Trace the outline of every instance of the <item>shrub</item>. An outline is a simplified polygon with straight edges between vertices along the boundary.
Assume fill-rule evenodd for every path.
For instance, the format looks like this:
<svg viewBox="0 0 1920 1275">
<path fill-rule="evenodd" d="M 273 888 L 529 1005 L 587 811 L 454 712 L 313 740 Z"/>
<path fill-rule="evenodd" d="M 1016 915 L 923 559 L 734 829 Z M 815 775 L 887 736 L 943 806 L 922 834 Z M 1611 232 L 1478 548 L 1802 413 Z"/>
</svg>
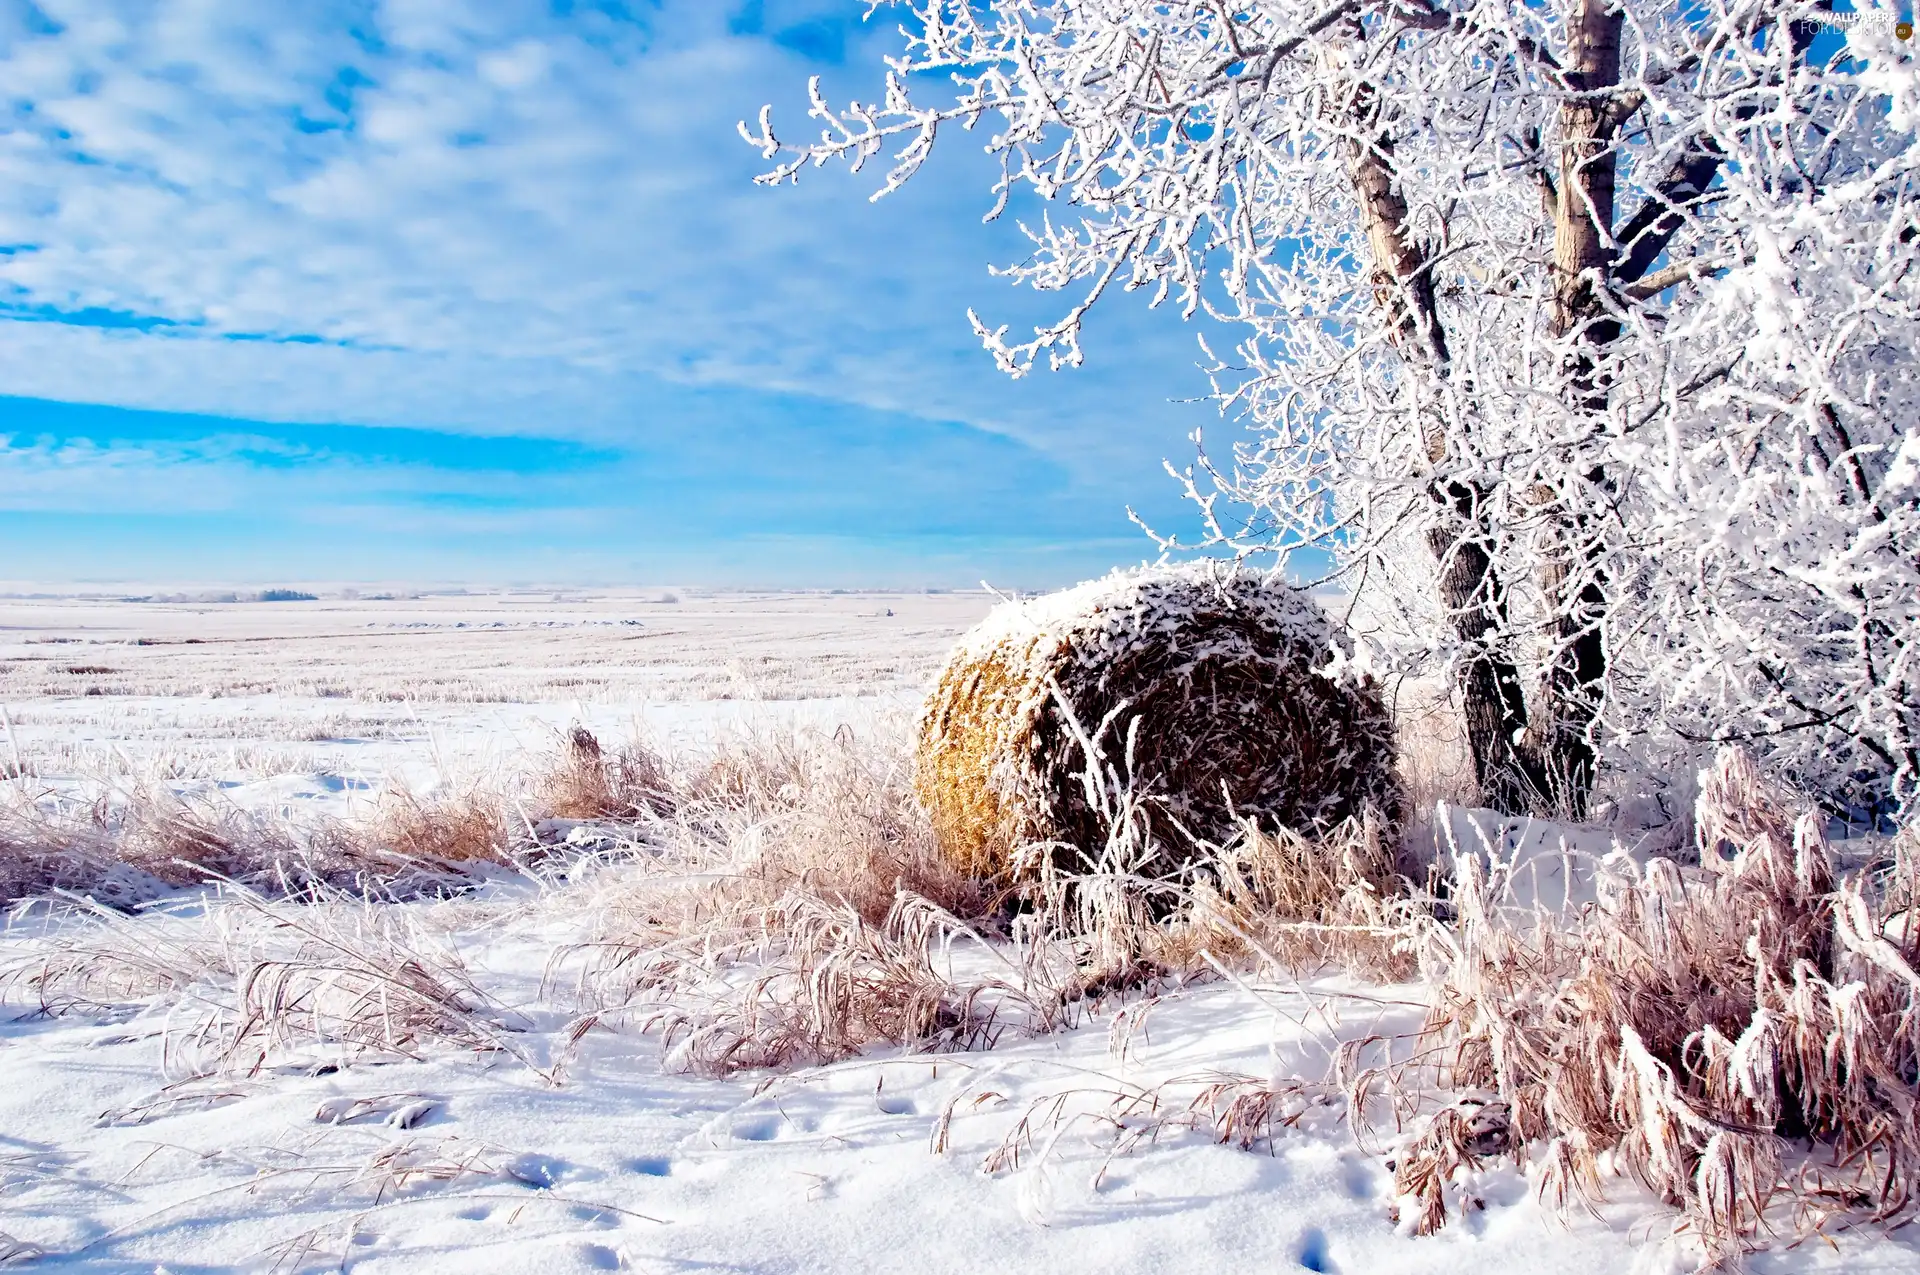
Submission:
<svg viewBox="0 0 1920 1275">
<path fill-rule="evenodd" d="M 1909 912 L 1920 867 L 1911 832 L 1879 869 L 1837 879 L 1822 821 L 1763 783 L 1751 757 L 1728 749 L 1705 780 L 1696 815 L 1702 868 L 1616 858 L 1595 902 L 1572 921 L 1503 907 L 1472 856 L 1463 857 L 1453 893 L 1458 922 L 1426 925 L 1426 951 L 1435 1004 L 1427 1030 L 1451 1085 L 1480 1092 L 1472 1119 L 1443 1112 L 1399 1159 L 1396 1180 L 1414 1230 L 1429 1231 L 1444 1222 L 1454 1172 L 1491 1152 L 1539 1161 L 1542 1191 L 1559 1200 L 1595 1200 L 1605 1167 L 1618 1167 L 1679 1210 L 1712 1259 L 1728 1259 L 1780 1222 L 1773 1206 L 1790 1198 L 1806 1227 L 1855 1209 L 1882 1219 L 1908 1214 L 1920 1200 L 1920 954 Z"/>
</svg>

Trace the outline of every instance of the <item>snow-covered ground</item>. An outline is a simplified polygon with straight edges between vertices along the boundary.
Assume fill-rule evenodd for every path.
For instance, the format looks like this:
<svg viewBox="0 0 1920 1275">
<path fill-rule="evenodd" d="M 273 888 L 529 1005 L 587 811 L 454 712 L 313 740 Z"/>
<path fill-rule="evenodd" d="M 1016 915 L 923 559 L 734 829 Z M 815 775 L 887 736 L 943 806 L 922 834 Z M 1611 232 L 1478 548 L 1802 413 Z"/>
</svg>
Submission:
<svg viewBox="0 0 1920 1275">
<path fill-rule="evenodd" d="M 954 639 L 995 601 L 983 591 L 933 593 L 719 592 L 675 589 L 465 594 L 362 591 L 363 596 L 288 602 L 167 602 L 67 595 L 0 597 L 0 700 L 10 724 L 0 754 L 52 790 L 85 790 L 137 778 L 161 782 L 182 793 L 216 792 L 242 806 L 282 806 L 341 814 L 382 785 L 396 781 L 417 792 L 480 778 L 552 748 L 558 730 L 577 720 L 612 742 L 639 737 L 670 748 L 697 744 L 717 727 L 855 721 L 909 709 Z"/>
<path fill-rule="evenodd" d="M 1358 987 L 1342 979 L 1264 986 L 1213 982 L 1127 1006 L 1051 1036 L 1003 1038 L 991 1051 L 911 1057 L 888 1051 L 828 1066 L 718 1081 L 671 1072 L 658 1037 L 620 1030 L 571 1035 L 578 1012 L 548 964 L 569 929 L 531 886 L 511 881 L 458 902 L 413 906 L 514 1028 L 505 1053 L 426 1048 L 418 1060 L 327 1062 L 328 1051 L 278 1053 L 256 1074 L 174 1082 L 204 1006 L 187 994 L 155 1009 L 9 1016 L 0 1035 L 0 1228 L 34 1269 L 181 1274 L 236 1270 L 406 1272 L 736 1271 L 743 1272 L 1222 1271 L 1609 1273 L 1663 1266 L 1661 1210 L 1621 1180 L 1598 1216 L 1550 1214 L 1513 1169 L 1489 1169 L 1470 1188 L 1481 1204 L 1434 1237 L 1409 1238 L 1390 1221 L 1389 1128 L 1357 1141 L 1338 1102 L 1296 1101 L 1292 1126 L 1243 1150 L 1179 1119 L 1210 1083 L 1315 1074 L 1328 1060 L 1328 1042 L 1403 1032 L 1418 1019 L 1417 988 Z M 1752 1259 L 1753 1271 L 1909 1272 L 1920 1263 L 1920 1246 L 1861 1232 Z M 177 917 L 118 922 L 97 943 L 137 950 L 142 926 L 209 934 L 244 926 L 245 909 L 183 902 Z M 3 944 L 8 962 L 45 951 L 50 934 L 91 923 L 26 921 Z"/>
<path fill-rule="evenodd" d="M 1407 1239 L 1388 1220 L 1390 1173 L 1355 1142 L 1337 1103 L 1302 1102 L 1298 1126 L 1247 1151 L 1179 1125 L 1183 1106 L 1222 1077 L 1286 1075 L 1324 1065 L 1327 1040 L 1404 1030 L 1419 1016 L 1407 989 L 1355 988 L 1339 979 L 1297 988 L 1204 984 L 1043 1038 L 1004 1039 L 992 1051 L 911 1057 L 888 1053 L 784 1074 L 717 1080 L 670 1074 L 654 1035 L 596 1031 L 571 1044 L 565 979 L 542 980 L 565 926 L 528 886 L 504 883 L 481 898 L 425 907 L 489 999 L 516 1012 L 510 1055 L 427 1049 L 424 1060 L 329 1067 L 295 1051 L 255 1075 L 166 1084 L 195 1020 L 191 996 L 162 1011 L 12 1018 L 0 1036 L 1 1230 L 43 1251 L 35 1267 L 125 1272 L 344 1269 L 360 1272 L 589 1271 L 1288 1271 L 1612 1272 L 1627 1269 L 1652 1211 L 1631 1192 L 1601 1218 L 1550 1218 L 1512 1170 L 1491 1171 L 1477 1189 L 1486 1206 L 1434 1238 Z M 1850 1270 L 1910 1270 L 1916 1250 L 1891 1245 L 1849 1252 Z M 16 959 L 47 937 L 25 932 L 6 944 Z M 171 932 L 206 924 L 189 904 Z M 119 941 L 133 941 L 148 919 L 119 927 Z"/>
<path fill-rule="evenodd" d="M 218 1271 L 567 1272 L 1315 1271 L 1519 1274 L 1656 1270 L 1672 1258 L 1663 1210 L 1619 1179 L 1599 1215 L 1551 1213 L 1513 1169 L 1491 1169 L 1469 1188 L 1480 1204 L 1434 1237 L 1405 1236 L 1391 1219 L 1390 1124 L 1356 1136 L 1342 1102 L 1295 1098 L 1276 1134 L 1247 1148 L 1215 1141 L 1211 1120 L 1184 1118 L 1213 1084 L 1321 1076 L 1333 1042 L 1404 1033 L 1419 1020 L 1418 991 L 1325 979 L 1268 986 L 1212 981 L 1115 1006 L 1051 1036 L 1003 1035 L 991 1050 L 921 1057 L 884 1049 L 831 1065 L 714 1079 L 679 1073 L 659 1036 L 622 1019 L 577 1034 L 590 1010 L 570 972 L 585 934 L 565 886 L 506 877 L 457 900 L 382 905 L 469 977 L 499 1032 L 495 1051 L 426 1040 L 411 1059 L 283 1040 L 258 1068 L 210 1072 L 194 1059 L 231 1026 L 238 993 L 232 971 L 152 995 L 137 988 L 49 1016 L 24 982 L 8 988 L 0 1028 L 0 1257 L 39 1269 L 175 1275 Z M 341 808 L 390 777 L 420 786 L 510 763 L 577 719 L 615 739 L 635 729 L 688 746 L 732 722 L 847 721 L 909 707 L 954 635 L 986 609 L 986 595 L 675 594 L 658 593 L 226 604 L 29 600 L 0 601 L 0 690 L 26 783 L 78 789 L 145 773 L 192 792 L 213 786 L 244 802 Z M 180 967 L 184 943 L 241 946 L 297 913 L 186 893 L 160 912 L 128 918 L 18 915 L 0 939 L 0 968 L 29 969 L 77 941 L 124 964 Z M 1920 1244 L 1862 1229 L 1753 1257 L 1754 1272 L 1920 1270 Z M 1534 894 L 1578 894 L 1583 883 L 1568 869 Z"/>
</svg>

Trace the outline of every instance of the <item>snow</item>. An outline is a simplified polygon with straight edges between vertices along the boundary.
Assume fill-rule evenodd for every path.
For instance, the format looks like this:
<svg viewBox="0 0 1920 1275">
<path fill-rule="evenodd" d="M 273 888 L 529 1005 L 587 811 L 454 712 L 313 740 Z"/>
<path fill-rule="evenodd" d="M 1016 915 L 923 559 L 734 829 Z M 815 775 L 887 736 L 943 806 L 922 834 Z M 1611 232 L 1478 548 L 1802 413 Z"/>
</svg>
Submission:
<svg viewBox="0 0 1920 1275">
<path fill-rule="evenodd" d="M 1549 1212 L 1515 1170 L 1489 1166 L 1468 1188 L 1483 1203 L 1431 1238 L 1404 1236 L 1390 1218 L 1392 1119 L 1357 1136 L 1340 1101 L 1316 1101 L 1308 1084 L 1278 1134 L 1244 1149 L 1181 1117 L 1211 1083 L 1319 1078 L 1342 1042 L 1377 1038 L 1369 1062 L 1419 1021 L 1418 988 L 1363 987 L 1333 976 L 1264 986 L 1212 980 L 1105 1007 L 1051 1036 L 1006 1031 L 988 1051 L 927 1056 L 886 1049 L 830 1065 L 716 1080 L 674 1072 L 669 1044 L 634 1022 L 607 1019 L 575 1040 L 586 1007 L 568 970 L 587 931 L 567 885 L 505 875 L 458 899 L 375 905 L 457 960 L 498 1015 L 505 1052 L 427 1044 L 413 1057 L 348 1053 L 336 1044 L 290 1042 L 251 1074 L 192 1076 L 195 1026 L 234 1006 L 234 978 L 213 972 L 159 995 L 105 996 L 107 1007 L 44 1016 L 32 991 L 12 983 L 0 1004 L 0 1228 L 32 1269 L 143 1275 L 217 1272 L 656 1272 L 1337 1271 L 1522 1275 L 1686 1268 L 1686 1248 L 1661 1247 L 1667 1215 L 1622 1179 L 1598 1214 Z M 907 698 L 986 597 L 764 597 L 688 598 L 706 618 L 680 622 L 660 664 L 593 664 L 610 683 L 577 704 L 532 695 L 542 660 L 581 656 L 534 645 L 530 625 L 511 631 L 520 663 L 486 675 L 514 696 L 475 703 L 422 696 L 417 726 L 351 744 L 379 761 L 275 772 L 265 751 L 223 767 L 218 742 L 297 753 L 297 731 L 342 706 L 296 685 L 318 665 L 340 665 L 368 691 L 472 668 L 495 648 L 440 616 L 419 644 L 363 660 L 339 640 L 303 641 L 327 603 L 165 614 L 175 636 L 257 625 L 256 643 L 133 646 L 152 604 L 0 602 L 6 703 L 24 757 L 57 760 L 61 734 L 81 729 L 138 760 L 192 760 L 201 772 L 170 783 L 218 786 L 235 801 L 262 807 L 349 801 L 410 765 L 431 776 L 461 768 L 461 749 L 502 749 L 579 716 L 607 730 L 632 719 L 687 742 L 764 712 L 842 721 Z M 51 957 L 72 938 L 162 959 L 186 941 L 245 945 L 262 915 L 219 895 L 152 891 L 129 879 L 121 903 L 158 900 L 132 918 L 26 911 L 0 932 L 0 969 Z M 1920 1266 L 1913 1240 L 1861 1230 L 1751 1259 L 1753 1272 L 1904 1272 Z M 743 701 L 696 697 L 721 682 L 669 683 L 662 667 L 721 667 L 723 655 L 787 642 L 809 652 L 780 675 L 808 695 Z M 1511 863 L 1560 863 L 1560 844 L 1598 853 L 1582 833 L 1460 810 L 1450 818 L 1455 840 Z M 134 668 L 150 690 L 111 700 L 66 693 L 33 657 L 53 649 L 63 664 Z M 402 603 L 395 622 L 422 622 L 408 608 L 485 613 L 499 602 Z M 268 688 L 240 698 L 205 694 L 221 678 Z M 345 706 L 370 717 L 387 702 L 370 696 Z"/>
<path fill-rule="evenodd" d="M 1433 1239 L 1408 1240 L 1387 1219 L 1390 1174 L 1356 1145 L 1331 1105 L 1253 1153 L 1177 1128 L 1118 1156 L 1103 1118 L 1116 1099 L 1186 1076 L 1183 1098 L 1220 1071 L 1263 1075 L 1326 1057 L 1319 1033 L 1330 1014 L 1346 1036 L 1407 1024 L 1416 1011 L 1379 988 L 1365 1001 L 1341 999 L 1349 985 L 1335 979 L 1297 988 L 1196 987 L 1053 1036 L 1004 1041 L 990 1052 L 914 1057 L 886 1053 L 783 1075 L 716 1081 L 662 1073 L 659 1041 L 627 1032 L 591 1033 L 556 1084 L 518 1060 L 456 1053 L 310 1076 L 294 1069 L 163 1090 L 166 1011 L 10 1020 L 0 1038 L 0 1128 L 7 1130 L 5 1231 L 48 1252 L 38 1269 L 178 1272 L 255 1267 L 380 1272 L 666 1270 L 837 1271 L 1213 1270 L 1255 1263 L 1266 1269 L 1476 1271 L 1622 1271 L 1633 1258 L 1632 1224 L 1648 1212 L 1644 1200 L 1564 1225 L 1547 1217 L 1512 1171 L 1491 1171 L 1479 1188 L 1487 1208 Z M 461 905 L 454 941 L 487 993 L 517 1007 L 533 1026 L 517 1048 L 542 1068 L 569 1054 L 565 1000 L 539 990 L 553 924 L 535 908 L 505 926 L 497 918 L 530 887 L 506 884 L 487 900 Z M 370 1164 L 394 1156 L 469 1167 L 453 1180 L 384 1187 Z M 981 1163 L 1041 1103 L 1034 1137 L 1018 1168 L 986 1173 Z M 1070 1120 L 1048 1123 L 1045 1102 L 1058 1097 Z M 1888 1271 L 1914 1251 L 1890 1244 L 1886 1250 Z M 949 1108 L 949 1146 L 930 1149 Z M 42 936 L 12 938 L 10 956 Z"/>
<path fill-rule="evenodd" d="M 532 1063 L 456 1052 L 308 1075 L 312 1067 L 164 1088 L 167 1012 L 11 1018 L 0 1033 L 0 1128 L 5 1128 L 6 1233 L 43 1251 L 34 1269 L 111 1272 L 350 1269 L 355 1272 L 788 1271 L 1310 1271 L 1612 1274 L 1660 1260 L 1658 1208 L 1620 1181 L 1600 1215 L 1551 1216 L 1512 1169 L 1490 1168 L 1472 1186 L 1485 1205 L 1432 1238 L 1407 1238 L 1389 1220 L 1390 1173 L 1346 1128 L 1337 1103 L 1307 1104 L 1299 1125 L 1248 1151 L 1175 1126 L 1116 1152 L 1115 1135 L 1149 1127 L 1144 1109 L 1115 1124 L 1115 1103 L 1165 1085 L 1166 1115 L 1218 1076 L 1308 1073 L 1328 1059 L 1327 1041 L 1404 1030 L 1418 1017 L 1411 988 L 1357 988 L 1337 977 L 1294 986 L 1198 985 L 1046 1037 L 1003 1040 L 993 1051 L 915 1057 L 889 1052 L 790 1073 L 718 1081 L 663 1073 L 658 1040 L 626 1031 L 594 1032 L 570 1049 L 565 998 L 540 991 L 554 923 L 536 906 L 524 907 L 530 887 L 511 883 L 455 908 L 452 939 L 489 995 L 516 1006 L 531 1026 L 516 1047 Z M 1858 1235 L 1756 1259 L 1755 1271 L 1910 1271 L 1920 1255 L 1910 1242 Z M 1025 1119 L 1034 1129 L 1016 1167 L 982 1168 Z M 376 1165 L 414 1165 L 421 1178 L 396 1185 Z M 8 940 L 9 956 L 42 939 L 45 928 Z M 541 1073 L 566 1058 L 557 1085 Z"/>
<path fill-rule="evenodd" d="M 1487 880 L 1513 906 L 1566 914 L 1597 898 L 1597 882 L 1602 865 L 1614 854 L 1633 854 L 1633 848 L 1619 844 L 1613 831 L 1524 816 L 1510 816 L 1496 810 L 1440 804 L 1433 821 L 1438 855 L 1443 864 L 1461 856 L 1478 856 L 1488 871 Z"/>
<path fill-rule="evenodd" d="M 1246 587 L 1248 579 L 1266 575 L 1230 564 L 1202 559 L 1141 569 L 1122 569 L 1074 587 L 1034 597 L 1006 599 L 962 637 L 962 648 L 981 657 L 999 649 L 1074 640 L 1087 662 L 1120 654 L 1152 633 L 1167 631 L 1197 607 L 1259 608 L 1266 627 L 1331 653 L 1331 631 L 1324 614 L 1313 605 L 1308 594 L 1275 581 L 1271 589 L 1257 591 Z"/>
<path fill-rule="evenodd" d="M 25 763 L 40 790 L 89 800 L 140 781 L 253 809 L 350 816 L 389 783 L 422 793 L 493 777 L 553 748 L 559 733 L 577 721 L 610 742 L 639 738 L 668 749 L 700 747 L 718 731 L 867 721 L 908 712 L 957 634 L 986 612 L 993 598 L 984 592 L 751 592 L 635 590 L 419 593 L 287 603 L 144 602 L 127 597 L 36 596 L 45 586 L 16 583 L 0 599 L 0 704 L 7 712 L 0 761 Z"/>
</svg>

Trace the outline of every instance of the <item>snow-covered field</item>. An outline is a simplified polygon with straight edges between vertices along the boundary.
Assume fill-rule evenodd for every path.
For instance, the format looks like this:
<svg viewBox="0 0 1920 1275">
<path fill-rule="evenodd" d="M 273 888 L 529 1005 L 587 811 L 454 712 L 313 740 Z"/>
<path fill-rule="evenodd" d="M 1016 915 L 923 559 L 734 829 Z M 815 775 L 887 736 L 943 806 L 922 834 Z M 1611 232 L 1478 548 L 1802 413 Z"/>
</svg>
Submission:
<svg viewBox="0 0 1920 1275">
<path fill-rule="evenodd" d="M 136 778 L 158 781 L 183 794 L 217 793 L 233 803 L 348 813 L 359 796 L 395 780 L 417 792 L 476 779 L 552 747 L 556 731 L 578 721 L 611 741 L 640 736 L 667 747 L 697 743 L 716 727 L 858 720 L 910 708 L 956 635 L 995 601 L 987 593 L 747 593 L 674 590 L 387 594 L 293 602 L 170 602 L 75 596 L 0 596 L 0 698 L 10 722 L 0 761 L 21 766 L 53 789 L 112 787 Z"/>
<path fill-rule="evenodd" d="M 1112 1154 L 1115 1133 L 1148 1128 L 1150 1112 L 1119 1105 L 1170 1079 L 1176 1104 L 1228 1071 L 1263 1076 L 1318 1051 L 1322 1012 L 1338 1016 L 1347 1035 L 1404 1023 L 1415 1011 L 1391 1003 L 1310 1001 L 1311 992 L 1212 984 L 1054 1036 L 1005 1041 L 992 1051 L 907 1058 L 884 1055 L 783 1074 L 721 1081 L 664 1073 L 656 1037 L 596 1033 L 569 1047 L 565 1011 L 539 985 L 556 920 L 512 890 L 441 913 L 483 987 L 525 1015 L 511 1055 L 453 1054 L 316 1075 L 311 1065 L 165 1088 L 162 1017 L 14 1020 L 0 1052 L 7 1194 L 0 1227 L 55 1254 L 39 1261 L 56 1269 L 185 1273 L 240 1268 L 462 1273 L 480 1271 L 1022 1272 L 1027 1271 L 1624 1271 L 1634 1222 L 1646 1205 L 1564 1225 L 1546 1216 L 1511 1170 L 1488 1176 L 1484 1212 L 1430 1240 L 1402 1239 L 1386 1219 L 1389 1174 L 1327 1113 L 1309 1112 L 1298 1130 L 1248 1152 L 1173 1127 L 1129 1153 Z M 1030 1115 L 1036 1130 L 1015 1164 L 990 1173 L 982 1166 Z M 1869 1270 L 1909 1270 L 1914 1251 L 1898 1248 Z"/>
<path fill-rule="evenodd" d="M 1391 1220 L 1392 1118 L 1356 1133 L 1338 1096 L 1307 1083 L 1248 1148 L 1215 1139 L 1215 1117 L 1242 1081 L 1260 1091 L 1322 1078 L 1340 1041 L 1377 1063 L 1420 1021 L 1419 988 L 1364 986 L 1330 975 L 1259 983 L 1212 979 L 1082 1011 L 1067 1030 L 1034 1036 L 1009 1025 L 990 1049 L 916 1056 L 885 1047 L 829 1065 L 710 1078 L 690 1073 L 643 1017 L 598 1014 L 581 976 L 593 960 L 590 880 L 500 874 L 476 891 L 440 901 L 307 905 L 192 890 L 141 916 L 20 911 L 0 941 L 0 967 L 10 970 L 0 1054 L 0 1266 L 107 1272 L 901 1271 L 1614 1272 L 1684 1262 L 1659 1205 L 1617 1178 L 1599 1215 L 1547 1210 L 1517 1170 L 1491 1167 L 1464 1187 L 1465 1215 L 1433 1237 L 1411 1238 Z M 257 804 L 345 811 L 390 778 L 420 788 L 514 765 L 576 719 L 614 740 L 633 730 L 687 748 L 736 725 L 863 723 L 908 709 L 952 638 L 991 602 L 984 594 L 702 594 L 505 595 L 218 605 L 24 598 L 0 603 L 0 681 L 21 785 L 77 793 L 138 778 Z M 415 1047 L 366 1051 L 300 1028 L 303 1010 L 371 985 L 354 964 L 406 950 L 436 979 L 471 990 L 472 1022 L 423 1032 Z M 1903 1272 L 1920 1268 L 1920 1244 L 1862 1228 L 1752 1257 L 1751 1270 Z M 993 954 L 965 943 L 942 959 L 979 964 Z M 18 976 L 86 966 L 93 981 Z M 271 1001 L 282 1018 L 262 1027 L 245 1010 Z M 412 1012 L 377 1001 L 373 1018 Z"/>
</svg>

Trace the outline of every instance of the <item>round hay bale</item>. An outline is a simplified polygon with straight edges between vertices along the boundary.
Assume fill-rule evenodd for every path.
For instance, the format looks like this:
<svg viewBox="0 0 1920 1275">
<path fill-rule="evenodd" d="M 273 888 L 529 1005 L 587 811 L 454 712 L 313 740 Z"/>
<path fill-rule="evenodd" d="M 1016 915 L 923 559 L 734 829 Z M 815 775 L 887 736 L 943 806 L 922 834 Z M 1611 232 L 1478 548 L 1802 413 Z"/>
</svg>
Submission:
<svg viewBox="0 0 1920 1275">
<path fill-rule="evenodd" d="M 1389 708 L 1373 685 L 1314 673 L 1330 660 L 1337 626 L 1309 597 L 1262 572 L 1204 561 L 1121 572 L 1047 597 L 1002 603 L 959 641 L 927 702 L 920 719 L 915 783 L 947 857 L 973 876 L 1013 881 L 1017 850 L 1038 843 L 1056 843 L 1055 861 L 1072 871 L 1106 846 L 1111 819 L 1088 800 L 1085 737 L 1123 775 L 1129 728 L 1133 729 L 1133 792 L 1147 797 L 1134 857 L 1139 871 L 1175 872 L 1193 856 L 1195 836 L 1219 844 L 1237 835 L 1236 819 L 1311 834 L 1371 808 L 1391 821 L 1399 810 Z"/>
</svg>

